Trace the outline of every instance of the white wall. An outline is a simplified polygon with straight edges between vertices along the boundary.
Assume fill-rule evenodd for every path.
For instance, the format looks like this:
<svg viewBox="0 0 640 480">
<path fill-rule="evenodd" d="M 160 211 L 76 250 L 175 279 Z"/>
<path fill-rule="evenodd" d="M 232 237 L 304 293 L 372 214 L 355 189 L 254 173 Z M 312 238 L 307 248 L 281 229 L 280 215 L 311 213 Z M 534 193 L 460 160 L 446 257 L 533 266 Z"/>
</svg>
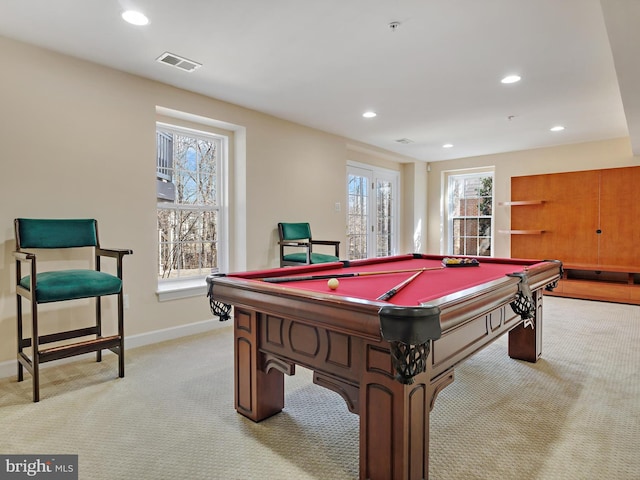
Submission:
<svg viewBox="0 0 640 480">
<path fill-rule="evenodd" d="M 640 158 L 633 156 L 628 138 L 620 138 L 586 143 L 528 150 L 431 163 L 428 174 L 428 234 L 427 252 L 432 253 L 441 253 L 441 238 L 447 234 L 441 221 L 441 195 L 447 192 L 443 185 L 444 172 L 458 171 L 475 168 L 488 167 L 495 167 L 494 186 L 495 203 L 494 207 L 495 233 L 494 257 L 510 257 L 510 235 L 498 231 L 510 229 L 510 208 L 498 204 L 509 201 L 511 196 L 510 187 L 511 177 L 528 175 L 632 166 L 640 166 Z"/>
<path fill-rule="evenodd" d="M 0 170 L 0 368 L 15 357 L 16 340 L 14 242 L 13 219 L 17 217 L 98 218 L 103 247 L 126 247 L 135 252 L 124 260 L 125 293 L 129 295 L 130 307 L 126 312 L 126 331 L 129 338 L 212 319 L 205 296 L 159 302 L 156 293 L 156 241 L 155 138 L 156 106 L 164 112 L 178 111 L 222 122 L 234 131 L 235 158 L 232 167 L 231 202 L 230 270 L 269 268 L 278 265 L 276 224 L 280 221 L 311 221 L 315 237 L 342 240 L 345 253 L 345 211 L 335 212 L 335 202 L 346 202 L 345 176 L 350 144 L 344 138 L 301 126 L 224 102 L 0 37 L 0 55 L 7 66 L 0 76 L 1 151 Z M 55 327 L 74 323 L 66 319 L 92 314 L 90 301 L 68 302 L 65 308 L 49 306 L 49 323 Z M 357 145 L 361 161 L 381 162 L 399 171 L 399 163 L 411 160 L 365 145 Z"/>
<path fill-rule="evenodd" d="M 276 224 L 280 221 L 311 221 L 316 237 L 342 240 L 345 253 L 345 209 L 335 213 L 335 202 L 344 203 L 346 162 L 351 160 L 400 171 L 403 187 L 400 250 L 414 251 L 414 231 L 422 232 L 422 252 L 440 252 L 440 203 L 442 171 L 492 165 L 496 168 L 495 202 L 509 200 L 510 176 L 553 172 L 637 165 L 639 160 L 631 156 L 628 139 L 622 139 L 433 163 L 429 174 L 421 163 L 372 147 L 213 99 L 0 37 L 0 54 L 6 67 L 0 76 L 1 153 L 0 162 L 0 371 L 14 359 L 16 342 L 13 219 L 17 217 L 91 217 L 99 220 L 102 246 L 132 248 L 135 254 L 125 259 L 125 291 L 130 297 L 130 308 L 126 312 L 126 332 L 131 339 L 212 319 L 205 297 L 159 302 L 156 293 L 155 123 L 157 106 L 223 122 L 234 130 L 235 156 L 231 189 L 231 270 L 269 268 L 277 265 Z M 88 301 L 75 301 L 64 308 L 48 307 L 50 323 L 58 326 L 92 311 Z M 509 229 L 509 209 L 496 206 L 496 229 Z M 498 235 L 495 251 L 497 256 L 509 256 L 509 237 Z"/>
</svg>

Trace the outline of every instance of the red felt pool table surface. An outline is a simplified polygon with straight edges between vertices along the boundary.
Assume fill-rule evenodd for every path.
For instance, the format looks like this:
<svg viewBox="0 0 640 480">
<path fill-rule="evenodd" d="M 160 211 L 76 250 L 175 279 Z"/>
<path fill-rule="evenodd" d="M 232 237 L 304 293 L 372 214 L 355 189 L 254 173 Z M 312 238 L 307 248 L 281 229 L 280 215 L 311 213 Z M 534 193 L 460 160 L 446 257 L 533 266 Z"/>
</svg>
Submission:
<svg viewBox="0 0 640 480">
<path fill-rule="evenodd" d="M 436 270 L 425 270 L 414 280 L 390 299 L 389 303 L 400 305 L 417 305 L 476 286 L 482 283 L 502 278 L 508 274 L 523 270 L 523 264 L 532 265 L 538 262 L 503 260 L 498 263 L 493 259 L 479 260 L 478 266 L 442 266 L 441 258 L 412 258 L 403 256 L 393 257 L 387 262 L 352 262 L 353 266 L 345 267 L 341 265 L 314 271 L 318 274 L 327 275 L 339 275 L 349 273 L 367 273 L 391 270 L 429 269 L 436 268 Z M 328 279 L 309 280 L 287 283 L 287 287 L 372 300 L 376 298 L 412 276 L 414 272 L 406 272 L 338 278 L 339 286 L 334 290 L 328 288 Z M 315 273 L 307 268 L 303 268 L 295 273 L 288 271 L 286 276 L 306 276 Z"/>
<path fill-rule="evenodd" d="M 492 281 L 501 279 L 510 273 L 526 271 L 541 262 L 536 260 L 493 258 L 476 258 L 478 266 L 443 266 L 442 256 L 410 254 L 397 256 L 294 267 L 273 269 L 230 274 L 231 277 L 259 280 L 276 280 L 280 277 L 301 278 L 319 275 L 330 278 L 274 283 L 288 289 L 296 289 L 318 293 L 357 298 L 365 300 L 374 300 L 413 275 L 416 271 L 405 271 L 397 273 L 371 274 L 377 272 L 426 269 L 418 277 L 388 300 L 390 304 L 408 306 L 424 304 L 454 294 L 460 295 L 464 291 Z M 338 289 L 333 290 L 329 288 L 328 281 L 333 274 L 339 281 Z M 364 276 L 339 277 L 339 275 L 364 273 Z"/>
</svg>

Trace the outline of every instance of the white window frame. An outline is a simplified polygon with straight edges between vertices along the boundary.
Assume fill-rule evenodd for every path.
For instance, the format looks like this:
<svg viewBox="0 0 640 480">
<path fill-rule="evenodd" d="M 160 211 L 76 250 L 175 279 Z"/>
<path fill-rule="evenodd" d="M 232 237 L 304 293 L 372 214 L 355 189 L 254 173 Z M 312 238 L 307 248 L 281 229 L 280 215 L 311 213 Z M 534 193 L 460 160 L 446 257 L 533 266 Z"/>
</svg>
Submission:
<svg viewBox="0 0 640 480">
<path fill-rule="evenodd" d="M 453 218 L 451 214 L 452 208 L 450 185 L 451 179 L 457 177 L 483 177 L 490 176 L 493 178 L 492 199 L 491 224 L 491 253 L 489 257 L 495 256 L 495 225 L 496 221 L 495 214 L 495 169 L 492 167 L 480 167 L 482 168 L 448 171 L 442 172 L 442 185 L 441 190 L 443 193 L 442 198 L 443 200 L 442 205 L 441 218 L 444 219 L 443 224 L 444 233 L 442 253 L 446 255 L 453 255 Z"/>
<path fill-rule="evenodd" d="M 229 136 L 216 132 L 204 125 L 199 128 L 193 128 L 180 125 L 180 121 L 169 123 L 161 121 L 156 121 L 156 129 L 161 129 L 166 131 L 208 140 L 215 139 L 220 142 L 220 151 L 217 157 L 216 206 L 212 208 L 217 211 L 218 245 L 217 271 L 223 272 L 228 270 L 228 221 L 227 214 L 228 168 Z M 208 274 L 181 278 L 163 279 L 158 278 L 157 294 L 160 301 L 164 301 L 203 295 L 207 288 L 205 279 Z M 161 202 L 157 202 L 156 211 L 161 208 L 168 208 Z M 154 170 L 157 163 L 154 159 Z M 181 209 L 178 205 L 175 209 Z"/>
<path fill-rule="evenodd" d="M 399 206 L 401 197 L 399 177 L 399 172 L 352 161 L 347 162 L 346 190 L 347 194 L 346 205 L 347 226 L 348 226 L 349 206 L 349 175 L 354 175 L 366 177 L 369 183 L 369 199 L 367 217 L 367 258 L 373 258 L 377 256 L 377 212 L 376 187 L 378 180 L 387 181 L 392 185 L 394 202 L 391 209 L 391 214 L 392 218 L 391 225 L 392 230 L 391 239 L 391 250 L 388 255 L 394 255 L 398 253 L 399 235 L 399 218 L 400 210 Z M 347 230 L 347 236 L 351 233 Z M 347 255 L 349 250 L 347 245 Z"/>
</svg>

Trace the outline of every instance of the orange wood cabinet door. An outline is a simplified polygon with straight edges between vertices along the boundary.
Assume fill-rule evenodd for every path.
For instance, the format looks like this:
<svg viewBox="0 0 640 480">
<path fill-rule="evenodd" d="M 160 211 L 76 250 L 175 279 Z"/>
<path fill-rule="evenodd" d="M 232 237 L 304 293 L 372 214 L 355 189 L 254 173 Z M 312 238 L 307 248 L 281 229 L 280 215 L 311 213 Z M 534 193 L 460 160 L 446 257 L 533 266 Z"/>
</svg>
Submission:
<svg viewBox="0 0 640 480">
<path fill-rule="evenodd" d="M 640 200 L 638 196 L 640 189 L 640 167 L 626 167 L 628 168 L 607 169 L 601 171 L 600 213 L 599 256 L 599 263 L 603 265 L 640 265 Z"/>
<path fill-rule="evenodd" d="M 511 201 L 542 201 L 542 204 L 511 206 L 511 230 L 544 230 L 542 234 L 511 234 L 511 257 L 518 258 L 556 259 L 568 263 L 598 263 L 598 211 L 600 172 L 596 170 L 588 171 L 515 177 L 511 179 Z"/>
</svg>

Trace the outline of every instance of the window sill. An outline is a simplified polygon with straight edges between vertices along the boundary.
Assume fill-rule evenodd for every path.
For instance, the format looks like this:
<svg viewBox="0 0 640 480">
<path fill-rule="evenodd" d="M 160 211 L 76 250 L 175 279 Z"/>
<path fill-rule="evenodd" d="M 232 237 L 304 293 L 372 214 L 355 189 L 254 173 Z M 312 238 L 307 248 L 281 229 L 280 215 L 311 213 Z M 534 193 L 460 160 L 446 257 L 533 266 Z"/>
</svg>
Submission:
<svg viewBox="0 0 640 480">
<path fill-rule="evenodd" d="M 206 296 L 207 290 L 207 285 L 205 277 L 200 277 L 195 279 L 181 280 L 167 281 L 159 283 L 157 289 L 156 294 L 160 302 L 199 296 Z"/>
</svg>

